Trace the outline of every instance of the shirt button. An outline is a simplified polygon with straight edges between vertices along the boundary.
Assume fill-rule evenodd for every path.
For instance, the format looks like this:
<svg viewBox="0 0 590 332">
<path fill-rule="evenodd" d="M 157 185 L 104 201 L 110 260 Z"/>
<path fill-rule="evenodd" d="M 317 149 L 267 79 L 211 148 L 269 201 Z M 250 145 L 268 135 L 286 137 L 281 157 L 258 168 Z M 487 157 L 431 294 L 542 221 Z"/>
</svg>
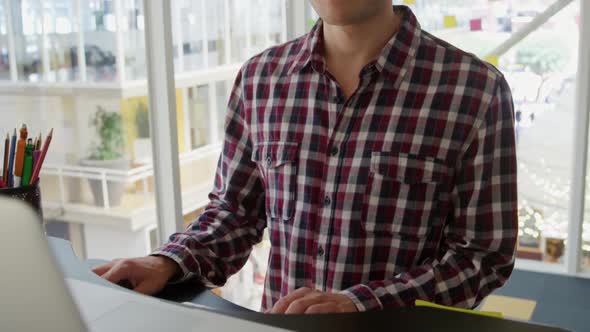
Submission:
<svg viewBox="0 0 590 332">
<path fill-rule="evenodd" d="M 318 249 L 317 254 L 320 258 L 321 257 L 324 255 L 324 250 L 322 246 L 319 246 Z"/>
<path fill-rule="evenodd" d="M 269 154 L 266 158 L 266 163 L 269 168 L 272 164 L 272 159 L 270 155 Z"/>
<path fill-rule="evenodd" d="M 339 152 L 339 151 L 338 147 L 332 147 L 330 152 L 331 156 L 337 156 Z"/>
<path fill-rule="evenodd" d="M 334 96 L 333 99 L 333 103 L 338 104 L 342 103 L 342 100 L 340 96 Z"/>
<path fill-rule="evenodd" d="M 331 204 L 331 200 L 329 196 L 325 196 L 324 201 L 324 206 L 329 207 Z"/>
</svg>

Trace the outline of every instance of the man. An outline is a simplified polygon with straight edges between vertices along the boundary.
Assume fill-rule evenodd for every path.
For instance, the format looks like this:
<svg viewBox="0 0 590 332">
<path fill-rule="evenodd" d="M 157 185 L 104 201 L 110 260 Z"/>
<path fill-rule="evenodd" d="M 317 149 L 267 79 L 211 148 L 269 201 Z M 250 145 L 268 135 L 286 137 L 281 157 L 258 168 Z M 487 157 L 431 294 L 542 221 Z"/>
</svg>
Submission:
<svg viewBox="0 0 590 332">
<path fill-rule="evenodd" d="M 252 246 L 261 240 L 263 231 L 267 226 L 272 244 L 261 309 L 275 313 L 317 313 L 362 311 L 389 307 L 412 306 L 417 299 L 470 309 L 507 280 L 512 271 L 517 230 L 517 200 L 513 104 L 508 86 L 499 70 L 423 31 L 409 8 L 401 6 L 391 9 L 391 0 L 311 0 L 321 19 L 307 36 L 270 49 L 246 62 L 238 75 L 229 102 L 224 146 L 209 204 L 204 213 L 185 232 L 172 235 L 169 242 L 149 257 L 113 262 L 94 269 L 96 273 L 115 283 L 127 278 L 137 291 L 150 294 L 159 291 L 167 282 L 198 278 L 210 286 L 221 285 L 246 262 Z"/>
</svg>

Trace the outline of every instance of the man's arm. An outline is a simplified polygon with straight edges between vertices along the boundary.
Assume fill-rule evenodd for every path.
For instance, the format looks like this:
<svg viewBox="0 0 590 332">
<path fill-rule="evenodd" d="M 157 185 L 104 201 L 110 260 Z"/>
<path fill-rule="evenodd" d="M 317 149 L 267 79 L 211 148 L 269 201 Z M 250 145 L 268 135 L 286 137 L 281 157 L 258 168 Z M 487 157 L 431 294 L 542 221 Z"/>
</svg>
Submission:
<svg viewBox="0 0 590 332">
<path fill-rule="evenodd" d="M 446 227 L 438 257 L 433 260 L 406 273 L 402 273 L 387 280 L 380 280 L 354 286 L 342 292 L 354 301 L 360 311 L 387 307 L 410 306 L 418 299 L 456 307 L 473 308 L 486 296 L 505 282 L 513 269 L 518 226 L 517 221 L 517 200 L 516 159 L 513 118 L 513 105 L 510 90 L 504 79 L 499 78 L 492 101 L 484 117 L 475 127 L 456 169 L 454 190 L 452 194 L 453 218 Z"/>
<path fill-rule="evenodd" d="M 152 254 L 170 258 L 178 264 L 182 271 L 180 281 L 196 276 L 208 286 L 222 286 L 229 276 L 236 272 L 246 263 L 253 245 L 261 241 L 263 231 L 266 226 L 266 218 L 264 214 L 264 190 L 256 164 L 251 160 L 252 146 L 244 114 L 242 71 L 240 71 L 235 82 L 228 106 L 228 113 L 226 120 L 223 150 L 218 163 L 213 191 L 209 195 L 210 201 L 203 214 L 182 233 L 177 233 L 170 236 L 169 242 Z"/>
</svg>

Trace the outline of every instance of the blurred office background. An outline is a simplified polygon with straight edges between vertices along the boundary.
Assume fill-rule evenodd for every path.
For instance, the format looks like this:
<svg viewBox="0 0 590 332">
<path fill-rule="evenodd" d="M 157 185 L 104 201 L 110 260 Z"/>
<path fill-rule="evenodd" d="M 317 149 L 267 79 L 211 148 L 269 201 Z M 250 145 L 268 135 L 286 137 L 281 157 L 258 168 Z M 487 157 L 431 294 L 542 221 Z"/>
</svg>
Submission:
<svg viewBox="0 0 590 332">
<path fill-rule="evenodd" d="M 170 221 L 157 219 L 154 180 L 154 159 L 150 139 L 144 6 L 141 0 L 0 0 L 0 135 L 25 122 L 33 134 L 55 127 L 55 135 L 43 174 L 42 195 L 48 233 L 69 239 L 80 257 L 107 259 L 145 255 L 158 246 L 158 226 Z M 516 107 L 515 125 L 518 143 L 519 199 L 519 228 L 518 269 L 590 278 L 590 211 L 583 191 L 572 191 L 573 185 L 582 181 L 585 188 L 590 182 L 577 176 L 586 172 L 575 167 L 576 156 L 585 156 L 588 138 L 575 127 L 589 109 L 577 99 L 579 84 L 589 93 L 587 73 L 579 73 L 580 28 L 583 18 L 580 0 L 394 0 L 396 4 L 405 3 L 415 11 L 424 29 L 495 65 L 504 73 L 512 88 Z M 170 24 L 172 29 L 182 210 L 185 224 L 195 219 L 207 202 L 220 149 L 227 99 L 235 75 L 244 61 L 265 49 L 303 34 L 312 26 L 317 16 L 307 2 L 299 0 L 173 0 Z M 265 239 L 254 251 L 249 263 L 221 292 L 226 298 L 258 310 L 269 245 Z"/>
</svg>

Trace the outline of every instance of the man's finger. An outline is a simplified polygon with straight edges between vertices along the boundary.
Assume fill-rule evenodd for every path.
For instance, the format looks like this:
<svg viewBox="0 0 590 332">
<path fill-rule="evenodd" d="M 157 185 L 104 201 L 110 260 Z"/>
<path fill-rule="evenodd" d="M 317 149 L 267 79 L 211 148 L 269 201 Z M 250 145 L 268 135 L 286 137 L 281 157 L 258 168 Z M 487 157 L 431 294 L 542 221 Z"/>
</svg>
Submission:
<svg viewBox="0 0 590 332">
<path fill-rule="evenodd" d="M 108 263 L 102 264 L 98 266 L 93 268 L 92 271 L 93 272 L 99 276 L 101 276 L 111 269 L 114 264 L 114 262 L 110 262 Z"/>
<path fill-rule="evenodd" d="M 286 310 L 284 314 L 301 314 L 305 313 L 308 308 L 313 305 L 318 304 L 325 303 L 326 299 L 325 296 L 314 296 L 309 294 L 302 298 L 297 299 L 291 302 L 291 303 Z"/>
<path fill-rule="evenodd" d="M 133 289 L 136 292 L 147 295 L 152 295 L 156 293 L 160 289 L 157 289 L 157 285 L 155 285 L 153 281 L 144 281 L 140 283 Z"/>
<path fill-rule="evenodd" d="M 340 311 L 337 305 L 333 303 L 318 303 L 320 304 L 315 304 L 308 307 L 304 313 L 307 314 L 319 314 L 336 313 Z"/>
<path fill-rule="evenodd" d="M 102 275 L 103 278 L 112 283 L 118 284 L 116 283 L 118 283 L 122 280 L 128 279 L 129 270 L 125 264 L 118 263 L 113 266 L 109 271 Z"/>
<path fill-rule="evenodd" d="M 282 298 L 275 304 L 270 313 L 277 314 L 283 314 L 289 306 L 293 301 L 303 297 L 313 290 L 309 288 L 300 288 Z"/>
</svg>

